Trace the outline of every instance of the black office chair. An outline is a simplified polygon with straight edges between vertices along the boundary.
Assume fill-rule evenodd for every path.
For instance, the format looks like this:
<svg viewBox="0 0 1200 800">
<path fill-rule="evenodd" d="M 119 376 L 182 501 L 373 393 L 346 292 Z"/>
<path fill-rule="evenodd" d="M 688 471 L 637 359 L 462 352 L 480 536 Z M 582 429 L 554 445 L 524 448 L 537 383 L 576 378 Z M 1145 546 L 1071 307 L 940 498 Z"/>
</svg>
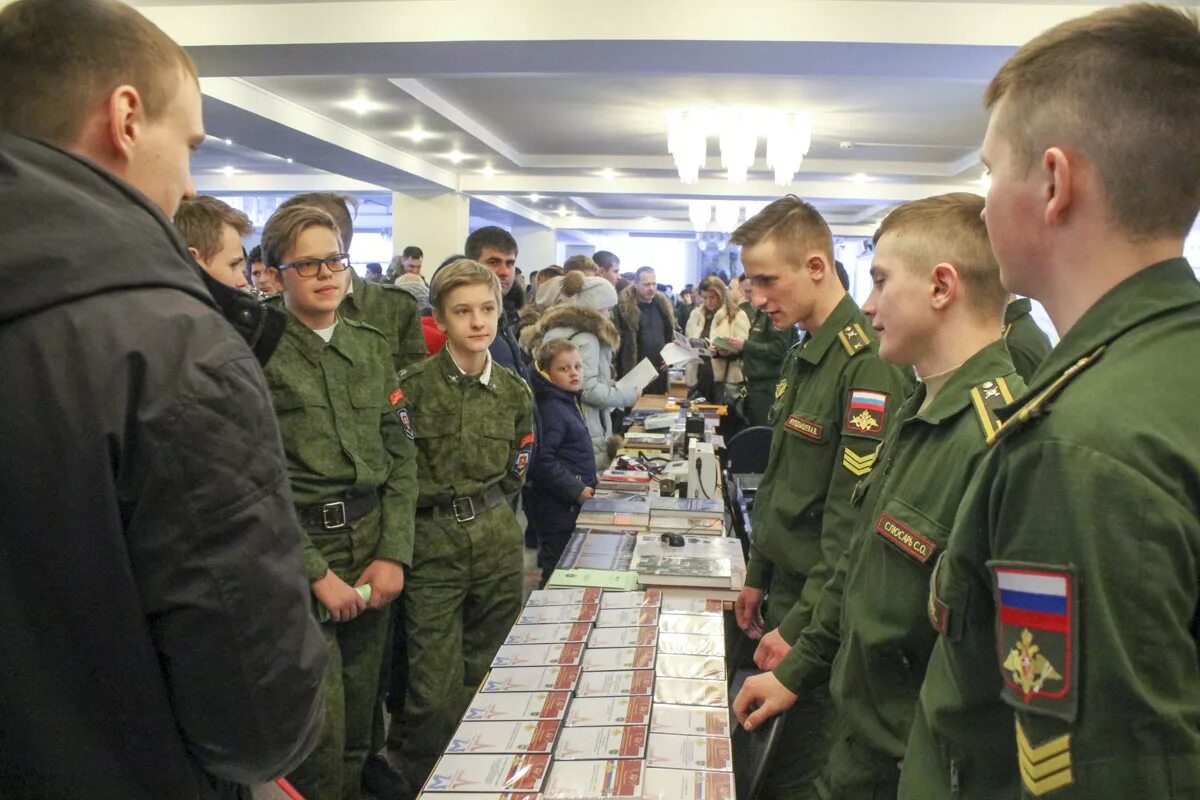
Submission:
<svg viewBox="0 0 1200 800">
<path fill-rule="evenodd" d="M 768 426 L 754 426 L 742 430 L 727 441 L 724 454 L 726 471 L 731 474 L 746 473 L 764 473 L 767 467 L 772 435 L 772 428 Z"/>
<path fill-rule="evenodd" d="M 733 755 L 735 787 L 738 800 L 756 800 L 762 786 L 770 759 L 777 742 L 786 713 L 777 715 L 752 732 L 747 732 L 739 725 L 731 707 L 731 743 Z M 731 703 L 747 678 L 761 673 L 756 670 L 739 670 L 734 676 L 730 690 Z"/>
</svg>

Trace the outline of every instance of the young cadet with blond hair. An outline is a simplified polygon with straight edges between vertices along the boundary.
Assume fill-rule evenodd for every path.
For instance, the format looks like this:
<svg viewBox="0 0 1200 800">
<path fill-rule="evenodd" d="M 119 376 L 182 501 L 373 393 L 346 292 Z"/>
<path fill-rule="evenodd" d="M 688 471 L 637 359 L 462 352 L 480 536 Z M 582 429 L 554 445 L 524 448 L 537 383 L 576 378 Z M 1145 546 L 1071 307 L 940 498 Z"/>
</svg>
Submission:
<svg viewBox="0 0 1200 800">
<path fill-rule="evenodd" d="M 523 534 L 511 504 L 524 482 L 534 446 L 532 395 L 528 385 L 510 370 L 495 362 L 489 352 L 502 310 L 500 283 L 491 270 L 476 261 L 461 259 L 437 270 L 430 288 L 435 321 L 448 338 L 441 352 L 398 374 L 412 418 L 418 452 L 419 495 L 413 561 L 404 610 L 408 642 L 409 681 L 404 709 L 394 724 L 400 726 L 401 755 L 411 783 L 420 786 L 444 748 L 520 610 L 523 572 Z"/>
<path fill-rule="evenodd" d="M 749 679 L 734 703 L 735 712 L 749 730 L 828 682 L 838 716 L 822 796 L 839 800 L 867 800 L 895 796 L 918 690 L 936 635 L 926 616 L 926 588 L 937 557 L 944 550 L 958 505 L 998 423 L 994 409 L 1018 396 L 1024 388 L 1005 346 L 1000 325 L 1007 299 L 981 216 L 983 198 L 962 192 L 911 202 L 892 211 L 876 233 L 871 294 L 862 308 L 878 337 L 881 358 L 914 369 L 920 381 L 914 394 L 893 414 L 873 470 L 855 489 L 850 502 L 859 509 L 855 536 L 817 602 L 811 621 L 775 671 Z"/>
<path fill-rule="evenodd" d="M 850 500 L 856 481 L 871 471 L 879 445 L 897 407 L 909 393 L 909 379 L 897 368 L 880 360 L 871 326 L 838 280 L 834 266 L 832 233 L 813 206 L 791 195 L 774 202 L 735 231 L 756 306 L 766 311 L 777 329 L 798 324 L 809 336 L 791 349 L 782 370 L 770 416 L 774 429 L 767 469 L 754 505 L 752 543 L 745 584 L 735 606 L 738 625 L 752 638 L 761 638 L 754 660 L 761 669 L 772 669 L 784 658 L 807 623 L 819 593 L 849 542 L 857 513 Z M 786 720 L 781 743 L 768 770 L 766 795 L 785 799 L 814 797 L 813 783 L 826 761 L 832 710 L 826 689 L 812 691 Z"/>
<path fill-rule="evenodd" d="M 411 421 L 392 369 L 388 340 L 380 331 L 337 314 L 346 288 L 342 273 L 350 267 L 335 222 L 326 212 L 305 205 L 277 209 L 264 227 L 262 243 L 264 263 L 279 273 L 288 320 L 287 330 L 266 371 L 282 436 L 294 498 L 304 534 L 304 566 L 331 659 L 324 685 L 326 723 L 316 750 L 288 777 L 306 798 L 317 800 L 358 797 L 364 763 L 371 750 L 371 727 L 388 624 L 387 606 L 404 589 L 404 566 L 411 563 L 413 551 L 413 517 L 417 492 L 415 451 Z"/>
<path fill-rule="evenodd" d="M 1006 288 L 1041 302 L 1062 338 L 1037 371 L 1025 397 L 996 411 L 1003 421 L 967 492 L 931 584 L 930 619 L 940 632 L 922 689 L 901 775 L 900 796 L 914 799 L 1047 797 L 1064 800 L 1171 799 L 1200 797 L 1200 667 L 1197 650 L 1200 525 L 1200 370 L 1200 284 L 1181 252 L 1200 205 L 1200 32 L 1194 15 L 1163 6 L 1136 4 L 1111 8 L 1058 25 L 1026 44 L 1000 70 L 984 96 L 991 115 L 981 154 L 992 175 L 984 216 Z"/>
<path fill-rule="evenodd" d="M 235 289 L 246 289 L 248 285 L 245 268 L 246 262 L 241 240 L 254 230 L 250 220 L 246 214 L 213 197 L 202 195 L 197 197 L 184 199 L 174 217 L 174 223 L 197 264 L 216 280 Z"/>
</svg>

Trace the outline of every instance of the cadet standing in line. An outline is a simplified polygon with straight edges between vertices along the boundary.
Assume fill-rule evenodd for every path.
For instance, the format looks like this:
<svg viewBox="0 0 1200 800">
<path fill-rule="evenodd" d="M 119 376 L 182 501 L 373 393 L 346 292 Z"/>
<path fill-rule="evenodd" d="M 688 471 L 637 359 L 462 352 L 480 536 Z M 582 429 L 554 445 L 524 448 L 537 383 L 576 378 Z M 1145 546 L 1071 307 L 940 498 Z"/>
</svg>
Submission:
<svg viewBox="0 0 1200 800">
<path fill-rule="evenodd" d="M 940 632 L 923 685 L 901 775 L 900 796 L 914 800 L 1038 797 L 1072 800 L 1183 799 L 1200 797 L 1200 666 L 1196 657 L 1200 537 L 1200 369 L 1200 285 L 1181 252 L 1200 207 L 1200 34 L 1195 16 L 1163 6 L 1124 5 L 1063 23 L 1029 42 L 1002 67 L 984 95 L 991 116 L 981 155 L 992 175 L 984 216 L 1006 288 L 1041 302 L 1063 338 L 1039 369 L 1024 399 L 997 410 L 1004 420 L 964 499 L 932 584 L 930 618 Z"/>
<path fill-rule="evenodd" d="M 790 351 L 777 387 L 770 420 L 775 427 L 768 465 L 753 511 L 754 539 L 744 588 L 736 602 L 737 623 L 752 638 L 762 638 L 754 659 L 763 670 L 778 664 L 807 623 L 813 603 L 849 541 L 855 515 L 850 500 L 856 480 L 869 473 L 895 408 L 908 393 L 909 382 L 898 368 L 880 361 L 869 324 L 835 275 L 832 233 L 814 207 L 791 195 L 774 202 L 735 231 L 733 241 L 743 247 L 742 261 L 752 281 L 755 306 L 766 311 L 777 329 L 799 324 L 809 336 Z M 824 766 L 828 747 L 827 723 L 832 710 L 825 689 L 806 696 L 804 707 L 790 715 L 768 776 L 767 795 L 789 799 L 813 797 L 812 784 Z M 760 607 L 767 593 L 765 620 Z"/>
<path fill-rule="evenodd" d="M 523 535 L 511 503 L 522 487 L 534 445 L 532 394 L 527 384 L 489 355 L 502 307 L 499 281 L 487 267 L 465 258 L 438 270 L 430 286 L 436 324 L 449 336 L 445 347 L 433 357 L 400 373 L 400 382 L 412 414 L 418 452 L 419 497 L 414 558 L 404 610 L 409 642 L 409 690 L 400 720 L 401 752 L 410 781 L 420 786 L 444 747 L 522 607 Z"/>
<path fill-rule="evenodd" d="M 741 305 L 750 307 L 748 315 L 751 322 L 750 333 L 741 346 L 743 376 L 746 382 L 746 393 L 745 410 L 748 423 L 754 426 L 767 425 L 770 409 L 774 402 L 774 390 L 779 381 L 782 367 L 789 350 L 798 340 L 797 328 L 791 324 L 781 330 L 774 327 L 766 311 L 753 308 L 752 304 L 748 302 Z"/>
<path fill-rule="evenodd" d="M 311 585 L 331 659 L 325 682 L 326 723 L 319 744 L 307 760 L 288 777 L 309 800 L 359 797 L 363 765 L 371 749 L 371 724 L 388 622 L 387 606 L 404 588 L 403 565 L 411 563 L 416 489 L 416 464 L 411 422 L 389 361 L 387 337 L 372 327 L 337 316 L 346 285 L 340 273 L 350 267 L 336 225 L 327 213 L 312 207 L 295 205 L 277 210 L 265 225 L 262 241 L 264 262 L 279 272 L 288 319 L 287 332 L 265 369 L 282 435 L 292 489 L 304 535 L 305 574 Z M 355 589 L 370 585 L 368 598 Z"/>
<path fill-rule="evenodd" d="M 821 796 L 842 800 L 894 799 L 918 691 L 936 636 L 926 614 L 927 587 L 936 558 L 942 551 L 967 484 L 987 449 L 986 438 L 998 425 L 993 410 L 1021 393 L 1024 387 L 1007 352 L 999 324 L 1007 298 L 981 216 L 983 198 L 960 192 L 901 205 L 885 219 L 875 237 L 872 292 L 863 307 L 879 338 L 879 355 L 889 362 L 913 367 L 921 382 L 891 421 L 874 470 L 856 487 L 852 501 L 863 509 L 852 542 L 817 603 L 812 620 L 785 659 L 770 673 L 749 679 L 733 705 L 739 718 L 750 730 L 828 681 L 838 718 Z"/>
<path fill-rule="evenodd" d="M 1024 381 L 1029 381 L 1052 348 L 1050 340 L 1033 319 L 1031 314 L 1032 304 L 1028 298 L 1017 298 L 1013 296 L 1005 311 L 1004 320 L 1004 336 L 1008 349 L 1018 373 Z"/>
</svg>

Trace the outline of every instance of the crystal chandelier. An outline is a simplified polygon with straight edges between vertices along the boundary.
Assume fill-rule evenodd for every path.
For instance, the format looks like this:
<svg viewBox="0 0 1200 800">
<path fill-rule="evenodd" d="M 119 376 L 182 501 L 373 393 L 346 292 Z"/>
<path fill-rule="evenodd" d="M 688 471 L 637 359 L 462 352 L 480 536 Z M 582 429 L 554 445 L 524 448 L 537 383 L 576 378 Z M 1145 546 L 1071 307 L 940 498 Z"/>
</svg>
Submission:
<svg viewBox="0 0 1200 800">
<path fill-rule="evenodd" d="M 668 151 L 673 158 L 681 180 L 685 184 L 695 184 L 707 159 L 707 141 L 710 134 L 718 138 L 722 165 L 730 182 L 744 182 L 755 161 L 759 137 L 766 139 L 766 166 L 773 170 L 776 184 L 785 186 L 791 183 L 811 145 L 812 131 L 811 115 L 802 112 L 733 108 L 696 108 L 670 112 L 668 116 Z"/>
<path fill-rule="evenodd" d="M 774 178 L 777 185 L 786 186 L 791 183 L 811 145 L 811 119 L 809 115 L 796 112 L 784 112 L 773 115 L 767 135 L 766 163 L 774 172 Z"/>
<path fill-rule="evenodd" d="M 708 123 L 705 112 L 700 110 L 671 112 L 668 121 L 668 151 L 673 156 L 681 181 L 685 184 L 693 184 L 698 181 L 699 171 L 704 165 L 707 159 L 707 133 Z"/>
</svg>

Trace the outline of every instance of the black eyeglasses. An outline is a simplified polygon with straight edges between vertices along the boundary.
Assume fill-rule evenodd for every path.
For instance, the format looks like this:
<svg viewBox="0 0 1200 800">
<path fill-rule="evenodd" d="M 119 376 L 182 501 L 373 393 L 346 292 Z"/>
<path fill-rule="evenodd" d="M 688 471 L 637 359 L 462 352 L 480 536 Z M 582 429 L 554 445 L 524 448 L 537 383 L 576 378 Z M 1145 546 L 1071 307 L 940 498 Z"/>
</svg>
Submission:
<svg viewBox="0 0 1200 800">
<path fill-rule="evenodd" d="M 322 265 L 326 267 L 329 271 L 335 273 L 350 269 L 349 255 L 345 253 L 337 253 L 324 258 L 301 259 L 293 262 L 279 265 L 278 270 L 294 269 L 298 276 L 304 278 L 315 277 L 319 272 Z"/>
</svg>

